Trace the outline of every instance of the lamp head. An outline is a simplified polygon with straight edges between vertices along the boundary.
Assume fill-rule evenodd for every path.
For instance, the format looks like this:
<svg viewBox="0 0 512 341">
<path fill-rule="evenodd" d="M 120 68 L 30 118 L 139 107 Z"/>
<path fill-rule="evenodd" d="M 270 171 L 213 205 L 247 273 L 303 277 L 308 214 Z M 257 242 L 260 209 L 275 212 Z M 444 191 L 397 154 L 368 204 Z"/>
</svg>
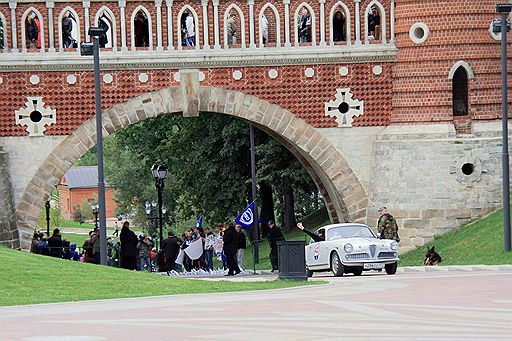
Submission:
<svg viewBox="0 0 512 341">
<path fill-rule="evenodd" d="M 158 174 L 158 178 L 162 180 L 164 180 L 166 178 L 167 172 L 167 167 L 163 165 L 159 165 L 157 169 Z"/>
<path fill-rule="evenodd" d="M 89 36 L 94 37 L 99 37 L 105 34 L 105 32 L 103 28 L 99 27 L 90 27 L 88 33 Z"/>
<path fill-rule="evenodd" d="M 83 56 L 92 56 L 93 54 L 93 43 L 91 42 L 81 42 L 80 47 L 80 54 Z"/>
<path fill-rule="evenodd" d="M 512 4 L 497 4 L 496 7 L 496 11 L 499 13 L 508 13 L 512 12 Z"/>
</svg>

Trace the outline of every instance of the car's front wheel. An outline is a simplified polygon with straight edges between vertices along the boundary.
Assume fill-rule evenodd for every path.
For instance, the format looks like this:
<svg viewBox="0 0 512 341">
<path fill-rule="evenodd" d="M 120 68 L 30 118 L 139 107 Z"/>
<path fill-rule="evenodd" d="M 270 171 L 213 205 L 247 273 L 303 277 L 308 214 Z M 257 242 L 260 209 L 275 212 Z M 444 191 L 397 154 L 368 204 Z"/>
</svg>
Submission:
<svg viewBox="0 0 512 341">
<path fill-rule="evenodd" d="M 308 278 L 312 277 L 313 275 L 313 271 L 309 269 L 306 269 L 306 273 Z"/>
<path fill-rule="evenodd" d="M 337 252 L 333 252 L 331 256 L 331 268 L 334 275 L 334 276 L 338 277 L 343 276 L 344 272 L 344 267 L 340 260 Z"/>
<path fill-rule="evenodd" d="M 395 263 L 387 264 L 385 266 L 385 270 L 388 275 L 394 275 L 396 273 L 397 269 L 397 262 L 393 262 Z"/>
</svg>

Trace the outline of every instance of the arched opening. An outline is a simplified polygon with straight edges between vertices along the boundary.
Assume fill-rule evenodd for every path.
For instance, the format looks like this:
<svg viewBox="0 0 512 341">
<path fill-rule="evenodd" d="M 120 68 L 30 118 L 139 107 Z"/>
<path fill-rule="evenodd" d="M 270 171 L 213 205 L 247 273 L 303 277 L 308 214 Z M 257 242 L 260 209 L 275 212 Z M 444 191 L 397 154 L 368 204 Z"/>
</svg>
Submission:
<svg viewBox="0 0 512 341">
<path fill-rule="evenodd" d="M 95 25 L 103 29 L 104 35 L 100 36 L 99 41 L 100 48 L 109 48 L 116 51 L 117 45 L 117 41 L 116 24 L 115 17 L 112 11 L 108 7 L 103 6 L 97 13 L 95 17 Z"/>
<path fill-rule="evenodd" d="M 453 116 L 464 116 L 468 115 L 468 77 L 465 69 L 460 65 L 455 72 L 453 76 L 452 83 L 452 102 Z"/>
<path fill-rule="evenodd" d="M 332 20 L 333 40 L 335 43 L 340 42 L 345 42 L 347 39 L 347 34 L 346 30 L 347 24 L 345 16 L 340 10 L 337 10 L 334 14 Z"/>
<path fill-rule="evenodd" d="M 331 222 L 347 221 L 364 222 L 366 217 L 367 196 L 362 186 L 346 161 L 329 140 L 321 135 L 305 122 L 288 111 L 253 96 L 233 91 L 199 86 L 198 91 L 200 102 L 198 108 L 200 113 L 209 112 L 227 115 L 241 119 L 252 124 L 276 139 L 291 151 L 312 177 L 324 199 Z M 55 148 L 41 165 L 23 193 L 17 208 L 18 226 L 22 235 L 21 239 L 25 249 L 29 243 L 40 212 L 49 195 L 49 189 L 54 188 L 66 172 L 84 153 L 95 145 L 95 133 L 88 128 L 94 125 L 94 117 L 84 123 Z M 183 112 L 180 87 L 172 87 L 136 97 L 121 105 L 115 106 L 103 112 L 105 137 L 131 125 L 149 118 L 171 114 L 179 114 Z M 247 116 L 246 109 L 241 106 L 231 106 L 225 105 L 228 98 L 240 98 L 251 108 L 256 108 L 258 114 Z M 281 130 L 271 124 L 276 116 L 290 122 L 294 129 Z M 133 111 L 124 108 L 138 108 Z"/>
<path fill-rule="evenodd" d="M 132 14 L 131 19 L 131 44 L 132 48 L 145 48 L 152 47 L 152 33 L 151 18 L 149 12 L 143 6 L 139 6 Z"/>
<path fill-rule="evenodd" d="M 80 40 L 80 31 L 79 16 L 72 8 L 68 6 L 60 13 L 59 18 L 59 44 L 60 50 L 65 49 L 74 48 L 74 49 L 78 48 L 78 43 Z"/>
<path fill-rule="evenodd" d="M 44 51 L 45 46 L 44 37 L 44 24 L 42 16 L 36 9 L 31 7 L 25 11 L 22 17 L 22 49 L 25 51 L 30 51 L 39 50 Z"/>
<path fill-rule="evenodd" d="M 224 13 L 224 48 L 233 47 L 240 47 L 245 48 L 246 43 L 245 40 L 245 20 L 244 15 L 240 8 L 236 4 L 231 4 Z"/>
<path fill-rule="evenodd" d="M 261 10 L 259 16 L 259 46 L 261 47 L 265 46 L 270 47 L 281 47 L 280 30 L 280 19 L 279 14 L 276 8 L 271 3 L 267 3 Z"/>
<path fill-rule="evenodd" d="M 182 49 L 184 47 L 192 47 L 199 48 L 199 43 L 200 39 L 198 26 L 199 22 L 197 14 L 194 9 L 190 6 L 187 5 L 182 8 L 178 14 L 177 19 L 177 25 L 180 29 L 180 34 L 178 34 L 178 49 Z"/>
<path fill-rule="evenodd" d="M 2 51 L 6 49 L 7 49 L 7 41 L 5 25 L 5 18 L 0 12 L 0 50 Z"/>
<path fill-rule="evenodd" d="M 386 14 L 385 9 L 382 4 L 378 0 L 373 0 L 367 7 L 365 13 L 365 43 L 383 43 L 385 44 L 387 40 L 386 35 Z"/>
<path fill-rule="evenodd" d="M 295 46 L 304 45 L 314 45 L 316 40 L 315 23 L 315 17 L 313 9 L 306 3 L 302 3 L 297 9 L 295 13 Z"/>
</svg>

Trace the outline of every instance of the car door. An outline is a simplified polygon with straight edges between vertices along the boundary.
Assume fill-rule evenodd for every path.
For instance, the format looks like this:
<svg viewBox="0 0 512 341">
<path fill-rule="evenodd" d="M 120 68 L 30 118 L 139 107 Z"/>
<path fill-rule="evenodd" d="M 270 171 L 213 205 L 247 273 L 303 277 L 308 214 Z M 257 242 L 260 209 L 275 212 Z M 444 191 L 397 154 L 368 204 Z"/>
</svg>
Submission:
<svg viewBox="0 0 512 341">
<path fill-rule="evenodd" d="M 327 241 L 316 242 L 317 246 L 317 258 L 316 264 L 321 266 L 323 267 L 328 266 L 329 260 L 329 251 L 330 253 L 329 247 L 330 243 Z M 321 235 L 325 236 L 325 229 L 322 228 L 316 231 L 317 235 Z"/>
</svg>

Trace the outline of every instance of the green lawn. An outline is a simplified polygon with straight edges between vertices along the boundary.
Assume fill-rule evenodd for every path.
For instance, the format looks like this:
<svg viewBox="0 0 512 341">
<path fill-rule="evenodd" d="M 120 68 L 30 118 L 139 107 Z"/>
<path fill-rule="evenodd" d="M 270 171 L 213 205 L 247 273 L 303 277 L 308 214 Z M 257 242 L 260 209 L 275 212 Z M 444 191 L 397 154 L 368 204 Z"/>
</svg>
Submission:
<svg viewBox="0 0 512 341">
<path fill-rule="evenodd" d="M 504 246 L 503 209 L 486 217 L 463 226 L 457 230 L 448 233 L 438 237 L 423 247 L 417 249 L 404 254 L 400 256 L 399 266 L 413 266 L 422 265 L 426 251 L 427 245 L 430 247 L 434 245 L 437 252 L 441 255 L 442 259 L 441 265 L 461 265 L 484 264 L 488 265 L 505 264 L 512 264 L 512 252 L 505 253 Z"/>
<path fill-rule="evenodd" d="M 224 281 L 215 282 L 183 279 L 120 269 L 64 260 L 12 250 L 0 247 L 0 297 L 0 306 L 88 300 L 165 295 L 199 293 L 247 291 L 251 290 L 263 290 L 324 283 L 319 281 L 308 282 L 282 281 L 278 280 L 269 282 L 248 282 L 240 283 Z"/>
</svg>

